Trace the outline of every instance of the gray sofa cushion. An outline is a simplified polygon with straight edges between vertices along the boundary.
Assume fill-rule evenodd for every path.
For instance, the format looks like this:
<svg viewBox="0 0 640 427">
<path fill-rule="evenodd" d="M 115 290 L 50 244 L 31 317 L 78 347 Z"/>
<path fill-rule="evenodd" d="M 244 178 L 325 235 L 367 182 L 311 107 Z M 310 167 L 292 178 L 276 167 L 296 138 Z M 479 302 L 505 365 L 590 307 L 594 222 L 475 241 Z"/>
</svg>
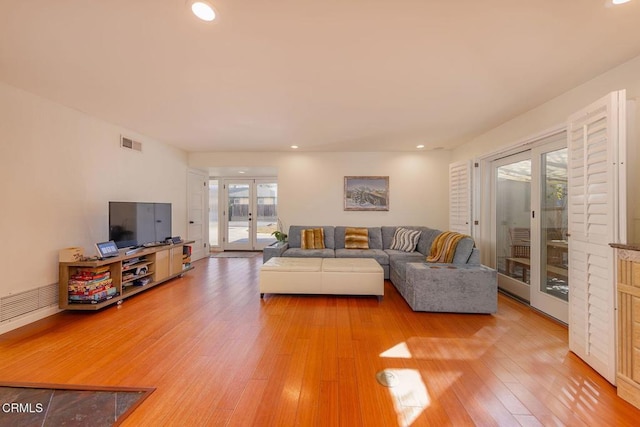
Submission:
<svg viewBox="0 0 640 427">
<path fill-rule="evenodd" d="M 471 254 L 467 262 L 467 264 L 474 265 L 481 265 L 479 249 L 475 247 L 471 250 Z"/>
<path fill-rule="evenodd" d="M 469 237 L 465 237 L 459 241 L 452 262 L 454 264 L 464 264 L 468 262 L 472 253 L 473 247 L 474 249 L 475 244 L 473 239 Z"/>
<path fill-rule="evenodd" d="M 416 251 L 411 253 L 395 250 L 388 249 L 384 251 L 389 255 L 389 259 L 390 271 L 395 273 L 397 278 L 399 278 L 403 283 L 405 279 L 404 271 L 407 263 L 412 262 L 426 262 L 426 257 L 421 253 Z"/>
<path fill-rule="evenodd" d="M 400 282 L 404 283 L 406 279 L 406 266 L 410 260 L 405 260 L 401 262 L 396 262 L 394 261 L 392 265 L 390 263 L 390 267 L 395 274 L 395 279 L 400 281 Z M 419 262 L 421 261 L 415 260 L 415 262 Z"/>
<path fill-rule="evenodd" d="M 380 249 L 370 249 L 366 250 L 354 249 L 335 249 L 335 258 L 374 258 L 379 264 L 384 265 L 389 264 L 389 258 L 388 254 L 384 251 Z"/>
<path fill-rule="evenodd" d="M 299 248 L 290 248 L 285 251 L 282 255 L 284 257 L 294 257 L 305 258 L 309 257 L 324 258 L 335 258 L 335 253 L 334 249 L 303 249 Z"/>
<path fill-rule="evenodd" d="M 396 250 L 388 249 L 384 251 L 388 254 L 390 260 L 395 260 L 399 262 L 426 262 L 426 257 L 421 253 L 416 251 L 412 252 L 407 252 Z"/>
<path fill-rule="evenodd" d="M 383 249 L 388 249 L 392 246 L 391 245 L 395 231 L 398 227 L 396 226 L 383 226 L 382 225 L 381 230 L 383 245 Z"/>
<path fill-rule="evenodd" d="M 383 249 L 382 236 L 380 227 L 366 227 L 368 231 L 368 241 L 369 249 Z M 345 238 L 346 226 L 335 226 L 335 249 L 345 249 Z"/>
<path fill-rule="evenodd" d="M 432 229 L 427 227 L 422 227 L 422 231 L 420 239 L 418 243 L 417 250 L 426 256 L 430 253 L 431 247 L 436 237 L 442 233 L 442 231 L 436 229 Z"/>
<path fill-rule="evenodd" d="M 290 226 L 288 236 L 288 241 L 290 249 L 297 248 L 301 248 L 301 231 L 305 229 L 319 228 L 323 228 L 324 232 L 324 239 L 325 249 L 335 249 L 334 231 L 335 227 L 333 226 Z"/>
</svg>

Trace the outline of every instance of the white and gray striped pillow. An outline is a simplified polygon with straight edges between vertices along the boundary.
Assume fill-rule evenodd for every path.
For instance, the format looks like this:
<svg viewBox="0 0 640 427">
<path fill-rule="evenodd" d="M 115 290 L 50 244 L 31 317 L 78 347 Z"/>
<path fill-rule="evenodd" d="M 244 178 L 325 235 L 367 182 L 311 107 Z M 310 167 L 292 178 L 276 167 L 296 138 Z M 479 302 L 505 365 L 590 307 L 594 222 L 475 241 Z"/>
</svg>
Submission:
<svg viewBox="0 0 640 427">
<path fill-rule="evenodd" d="M 403 251 L 408 252 L 413 252 L 416 248 L 421 232 L 420 230 L 413 230 L 402 228 L 397 228 L 394 234 L 390 249 Z"/>
</svg>

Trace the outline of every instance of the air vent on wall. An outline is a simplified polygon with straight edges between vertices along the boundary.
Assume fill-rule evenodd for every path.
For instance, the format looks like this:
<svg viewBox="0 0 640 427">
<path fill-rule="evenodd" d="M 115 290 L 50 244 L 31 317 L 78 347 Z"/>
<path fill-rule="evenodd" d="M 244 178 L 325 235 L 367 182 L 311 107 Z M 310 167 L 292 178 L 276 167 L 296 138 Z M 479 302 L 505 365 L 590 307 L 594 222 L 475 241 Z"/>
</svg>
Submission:
<svg viewBox="0 0 640 427">
<path fill-rule="evenodd" d="M 16 294 L 0 297 L 0 323 L 10 320 L 40 309 L 57 305 L 58 303 L 58 284 L 51 284 Z"/>
<path fill-rule="evenodd" d="M 122 148 L 128 149 L 140 152 L 142 152 L 142 143 L 126 137 L 125 136 L 121 136 L 121 144 L 120 144 Z"/>
</svg>

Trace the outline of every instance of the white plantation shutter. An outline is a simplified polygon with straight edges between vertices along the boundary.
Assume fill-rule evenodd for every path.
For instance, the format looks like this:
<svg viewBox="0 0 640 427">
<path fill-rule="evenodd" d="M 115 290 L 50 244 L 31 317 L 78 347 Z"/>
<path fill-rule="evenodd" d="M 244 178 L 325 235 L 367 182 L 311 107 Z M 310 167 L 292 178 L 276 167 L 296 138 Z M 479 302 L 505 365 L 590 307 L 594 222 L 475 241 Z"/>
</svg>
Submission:
<svg viewBox="0 0 640 427">
<path fill-rule="evenodd" d="M 615 329 L 615 264 L 614 251 L 608 243 L 626 241 L 626 227 L 625 196 L 621 191 L 625 189 L 624 173 L 619 163 L 624 162 L 625 144 L 624 131 L 625 91 L 612 93 L 569 117 L 568 122 L 569 180 L 568 186 L 569 276 L 569 348 L 610 382 L 615 385 L 616 362 Z"/>
<path fill-rule="evenodd" d="M 469 235 L 472 233 L 472 202 L 471 193 L 472 189 L 471 184 L 472 170 L 471 161 L 467 161 L 450 164 L 449 169 L 449 188 L 450 192 L 449 205 L 449 230 Z"/>
</svg>

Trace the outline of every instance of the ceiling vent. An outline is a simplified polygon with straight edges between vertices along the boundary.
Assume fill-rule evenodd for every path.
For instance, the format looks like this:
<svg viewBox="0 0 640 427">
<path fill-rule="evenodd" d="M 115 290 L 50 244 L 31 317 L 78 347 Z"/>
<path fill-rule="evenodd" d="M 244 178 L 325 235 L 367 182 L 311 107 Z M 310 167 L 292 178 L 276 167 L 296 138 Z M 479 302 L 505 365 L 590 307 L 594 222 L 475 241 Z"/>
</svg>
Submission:
<svg viewBox="0 0 640 427">
<path fill-rule="evenodd" d="M 142 143 L 126 137 L 121 135 L 120 144 L 122 148 L 136 151 L 141 152 L 142 152 Z"/>
</svg>

